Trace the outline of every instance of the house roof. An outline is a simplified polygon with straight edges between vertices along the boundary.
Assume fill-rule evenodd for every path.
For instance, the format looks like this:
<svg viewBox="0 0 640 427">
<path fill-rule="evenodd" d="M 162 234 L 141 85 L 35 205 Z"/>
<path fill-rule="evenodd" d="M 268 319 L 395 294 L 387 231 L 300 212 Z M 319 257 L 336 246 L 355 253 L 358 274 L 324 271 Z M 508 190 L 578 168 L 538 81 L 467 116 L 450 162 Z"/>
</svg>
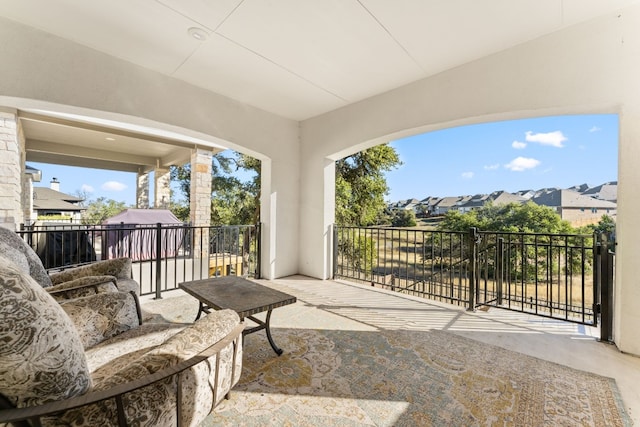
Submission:
<svg viewBox="0 0 640 427">
<path fill-rule="evenodd" d="M 595 187 L 588 189 L 581 194 L 586 195 L 599 199 L 613 202 L 617 201 L 617 181 L 613 181 L 611 182 L 605 183 Z"/>
<path fill-rule="evenodd" d="M 441 208 L 449 208 L 456 205 L 461 199 L 461 197 L 443 197 L 433 205 L 434 207 Z"/>
<path fill-rule="evenodd" d="M 47 187 L 34 187 L 33 190 L 34 194 L 33 205 L 35 210 L 73 211 L 74 212 L 78 212 L 84 210 L 84 208 L 76 204 L 84 200 L 83 199 L 60 192 Z"/>
<path fill-rule="evenodd" d="M 84 199 L 54 190 L 50 188 L 46 187 L 33 187 L 34 195 L 34 202 L 37 201 L 41 202 L 42 201 L 49 200 L 53 201 L 58 200 L 74 203 L 80 202 L 84 200 Z"/>
<path fill-rule="evenodd" d="M 608 201 L 600 200 L 587 196 L 571 190 L 553 190 L 545 193 L 531 199 L 535 204 L 553 207 L 570 208 L 598 208 L 617 209 L 617 204 Z"/>
</svg>

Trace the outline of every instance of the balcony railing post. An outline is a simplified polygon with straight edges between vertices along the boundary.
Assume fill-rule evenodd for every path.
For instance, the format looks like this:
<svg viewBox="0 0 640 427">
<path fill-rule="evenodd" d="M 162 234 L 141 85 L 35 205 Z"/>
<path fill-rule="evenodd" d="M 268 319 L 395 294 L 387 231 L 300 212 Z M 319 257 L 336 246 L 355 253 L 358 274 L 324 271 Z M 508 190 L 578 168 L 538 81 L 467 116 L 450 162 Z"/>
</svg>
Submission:
<svg viewBox="0 0 640 427">
<path fill-rule="evenodd" d="M 155 263 L 155 299 L 162 299 L 161 290 L 162 292 L 162 234 L 162 224 L 157 222 L 155 230 L 155 255 L 154 259 Z"/>
<path fill-rule="evenodd" d="M 600 253 L 600 279 L 601 321 L 600 329 L 601 331 L 601 340 L 607 342 L 613 342 L 613 275 L 614 271 L 613 255 L 609 249 L 609 243 L 605 234 L 601 234 Z"/>
<path fill-rule="evenodd" d="M 332 234 L 333 238 L 332 245 L 332 252 L 333 250 L 332 257 L 333 255 L 332 264 L 332 275 L 331 280 L 335 279 L 337 273 L 338 257 L 338 228 L 336 224 L 332 224 Z"/>
<path fill-rule="evenodd" d="M 503 282 L 504 268 L 504 237 L 497 238 L 497 253 L 494 273 L 496 282 L 497 290 L 497 304 L 498 306 L 502 305 Z"/>
<path fill-rule="evenodd" d="M 471 227 L 469 231 L 468 239 L 470 274 L 469 275 L 468 304 L 467 311 L 475 311 L 476 307 L 476 283 L 478 275 L 477 248 L 479 241 L 479 236 L 477 228 Z"/>
</svg>

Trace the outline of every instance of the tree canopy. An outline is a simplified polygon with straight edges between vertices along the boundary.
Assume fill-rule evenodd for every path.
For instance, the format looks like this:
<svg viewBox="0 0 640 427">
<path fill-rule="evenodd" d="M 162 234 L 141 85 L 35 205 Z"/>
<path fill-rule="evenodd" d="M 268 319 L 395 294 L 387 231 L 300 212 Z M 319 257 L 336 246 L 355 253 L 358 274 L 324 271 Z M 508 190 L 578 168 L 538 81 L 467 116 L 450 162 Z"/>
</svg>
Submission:
<svg viewBox="0 0 640 427">
<path fill-rule="evenodd" d="M 416 216 L 413 210 L 408 210 L 402 209 L 395 212 L 392 217 L 391 224 L 394 227 L 413 227 L 417 224 L 416 220 Z"/>
<path fill-rule="evenodd" d="M 570 233 L 574 231 L 569 222 L 561 219 L 552 207 L 538 205 L 532 202 L 528 202 L 523 204 L 515 203 L 496 205 L 489 203 L 478 209 L 463 213 L 453 210 L 446 213 L 443 220 L 438 226 L 439 230 L 456 231 L 468 231 L 472 226 L 481 230 L 488 231 L 520 232 L 531 233 Z"/>
<path fill-rule="evenodd" d="M 261 164 L 259 160 L 240 153 L 226 151 L 214 155 L 212 159 L 212 184 L 211 225 L 228 225 L 255 224 L 259 221 L 260 175 Z M 173 167 L 171 171 L 171 179 L 177 182 L 186 200 L 186 204 L 173 203 L 171 209 L 177 217 L 183 220 L 187 220 L 189 216 L 189 205 L 191 172 L 190 164 L 179 167 Z M 237 175 L 237 171 L 249 172 L 251 176 L 248 180 L 241 180 Z"/>
<path fill-rule="evenodd" d="M 386 206 L 384 196 L 389 192 L 384 172 L 392 170 L 402 164 L 395 149 L 388 144 L 383 144 L 362 151 L 337 161 L 335 166 L 336 172 L 336 182 L 335 186 L 336 202 L 335 216 L 337 224 L 342 225 L 368 226 L 380 223 L 383 219 Z"/>
<path fill-rule="evenodd" d="M 108 199 L 104 197 L 100 197 L 93 201 L 86 202 L 83 204 L 86 208 L 82 215 L 82 223 L 88 225 L 95 225 L 100 224 L 105 220 L 125 210 L 128 206 L 123 202 L 119 202 L 112 199 Z"/>
</svg>

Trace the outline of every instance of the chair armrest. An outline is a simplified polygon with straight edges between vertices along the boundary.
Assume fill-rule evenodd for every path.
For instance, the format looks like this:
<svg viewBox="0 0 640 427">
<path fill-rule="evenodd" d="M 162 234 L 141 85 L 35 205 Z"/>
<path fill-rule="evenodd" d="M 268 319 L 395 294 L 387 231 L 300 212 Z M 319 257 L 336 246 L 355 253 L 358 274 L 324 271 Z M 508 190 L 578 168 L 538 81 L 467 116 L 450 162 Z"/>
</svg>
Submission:
<svg viewBox="0 0 640 427">
<path fill-rule="evenodd" d="M 117 417 L 119 426 L 126 426 L 127 422 L 123 400 L 124 395 L 148 386 L 159 383 L 217 355 L 229 345 L 233 345 L 234 351 L 233 367 L 236 365 L 236 356 L 241 345 L 242 333 L 245 326 L 242 322 L 235 327 L 223 338 L 194 356 L 161 370 L 106 389 L 87 393 L 81 396 L 32 407 L 0 410 L 0 423 L 18 422 L 24 420 L 39 420 L 43 417 L 86 406 L 111 399 L 115 399 Z"/>
<path fill-rule="evenodd" d="M 72 320 L 80 336 L 83 345 L 85 349 L 93 346 L 105 340 L 139 326 L 142 322 L 139 301 L 134 292 L 113 292 L 109 293 L 102 293 L 60 302 L 62 308 Z"/>
<path fill-rule="evenodd" d="M 126 279 L 132 277 L 132 262 L 130 258 L 119 258 L 115 259 L 100 261 L 77 267 L 66 269 L 60 272 L 51 274 L 50 277 L 54 285 L 73 280 L 81 277 L 110 275 L 119 278 Z"/>
<path fill-rule="evenodd" d="M 44 289 L 58 301 L 62 301 L 69 299 L 77 298 L 101 293 L 118 291 L 116 277 L 108 275 L 102 276 L 90 276 L 82 277 L 52 286 Z"/>
</svg>

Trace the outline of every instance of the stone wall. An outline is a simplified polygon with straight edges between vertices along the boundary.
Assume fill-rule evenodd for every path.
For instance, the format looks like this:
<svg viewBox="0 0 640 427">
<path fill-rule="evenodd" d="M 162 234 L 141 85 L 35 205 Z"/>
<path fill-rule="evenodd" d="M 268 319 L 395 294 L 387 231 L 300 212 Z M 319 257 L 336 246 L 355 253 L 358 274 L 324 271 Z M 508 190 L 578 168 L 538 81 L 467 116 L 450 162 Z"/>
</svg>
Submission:
<svg viewBox="0 0 640 427">
<path fill-rule="evenodd" d="M 22 207 L 25 201 L 23 200 L 22 181 L 24 177 L 24 139 L 20 131 L 16 111 L 0 110 L 0 225 L 16 230 L 18 224 L 23 223 L 24 219 Z"/>
</svg>

